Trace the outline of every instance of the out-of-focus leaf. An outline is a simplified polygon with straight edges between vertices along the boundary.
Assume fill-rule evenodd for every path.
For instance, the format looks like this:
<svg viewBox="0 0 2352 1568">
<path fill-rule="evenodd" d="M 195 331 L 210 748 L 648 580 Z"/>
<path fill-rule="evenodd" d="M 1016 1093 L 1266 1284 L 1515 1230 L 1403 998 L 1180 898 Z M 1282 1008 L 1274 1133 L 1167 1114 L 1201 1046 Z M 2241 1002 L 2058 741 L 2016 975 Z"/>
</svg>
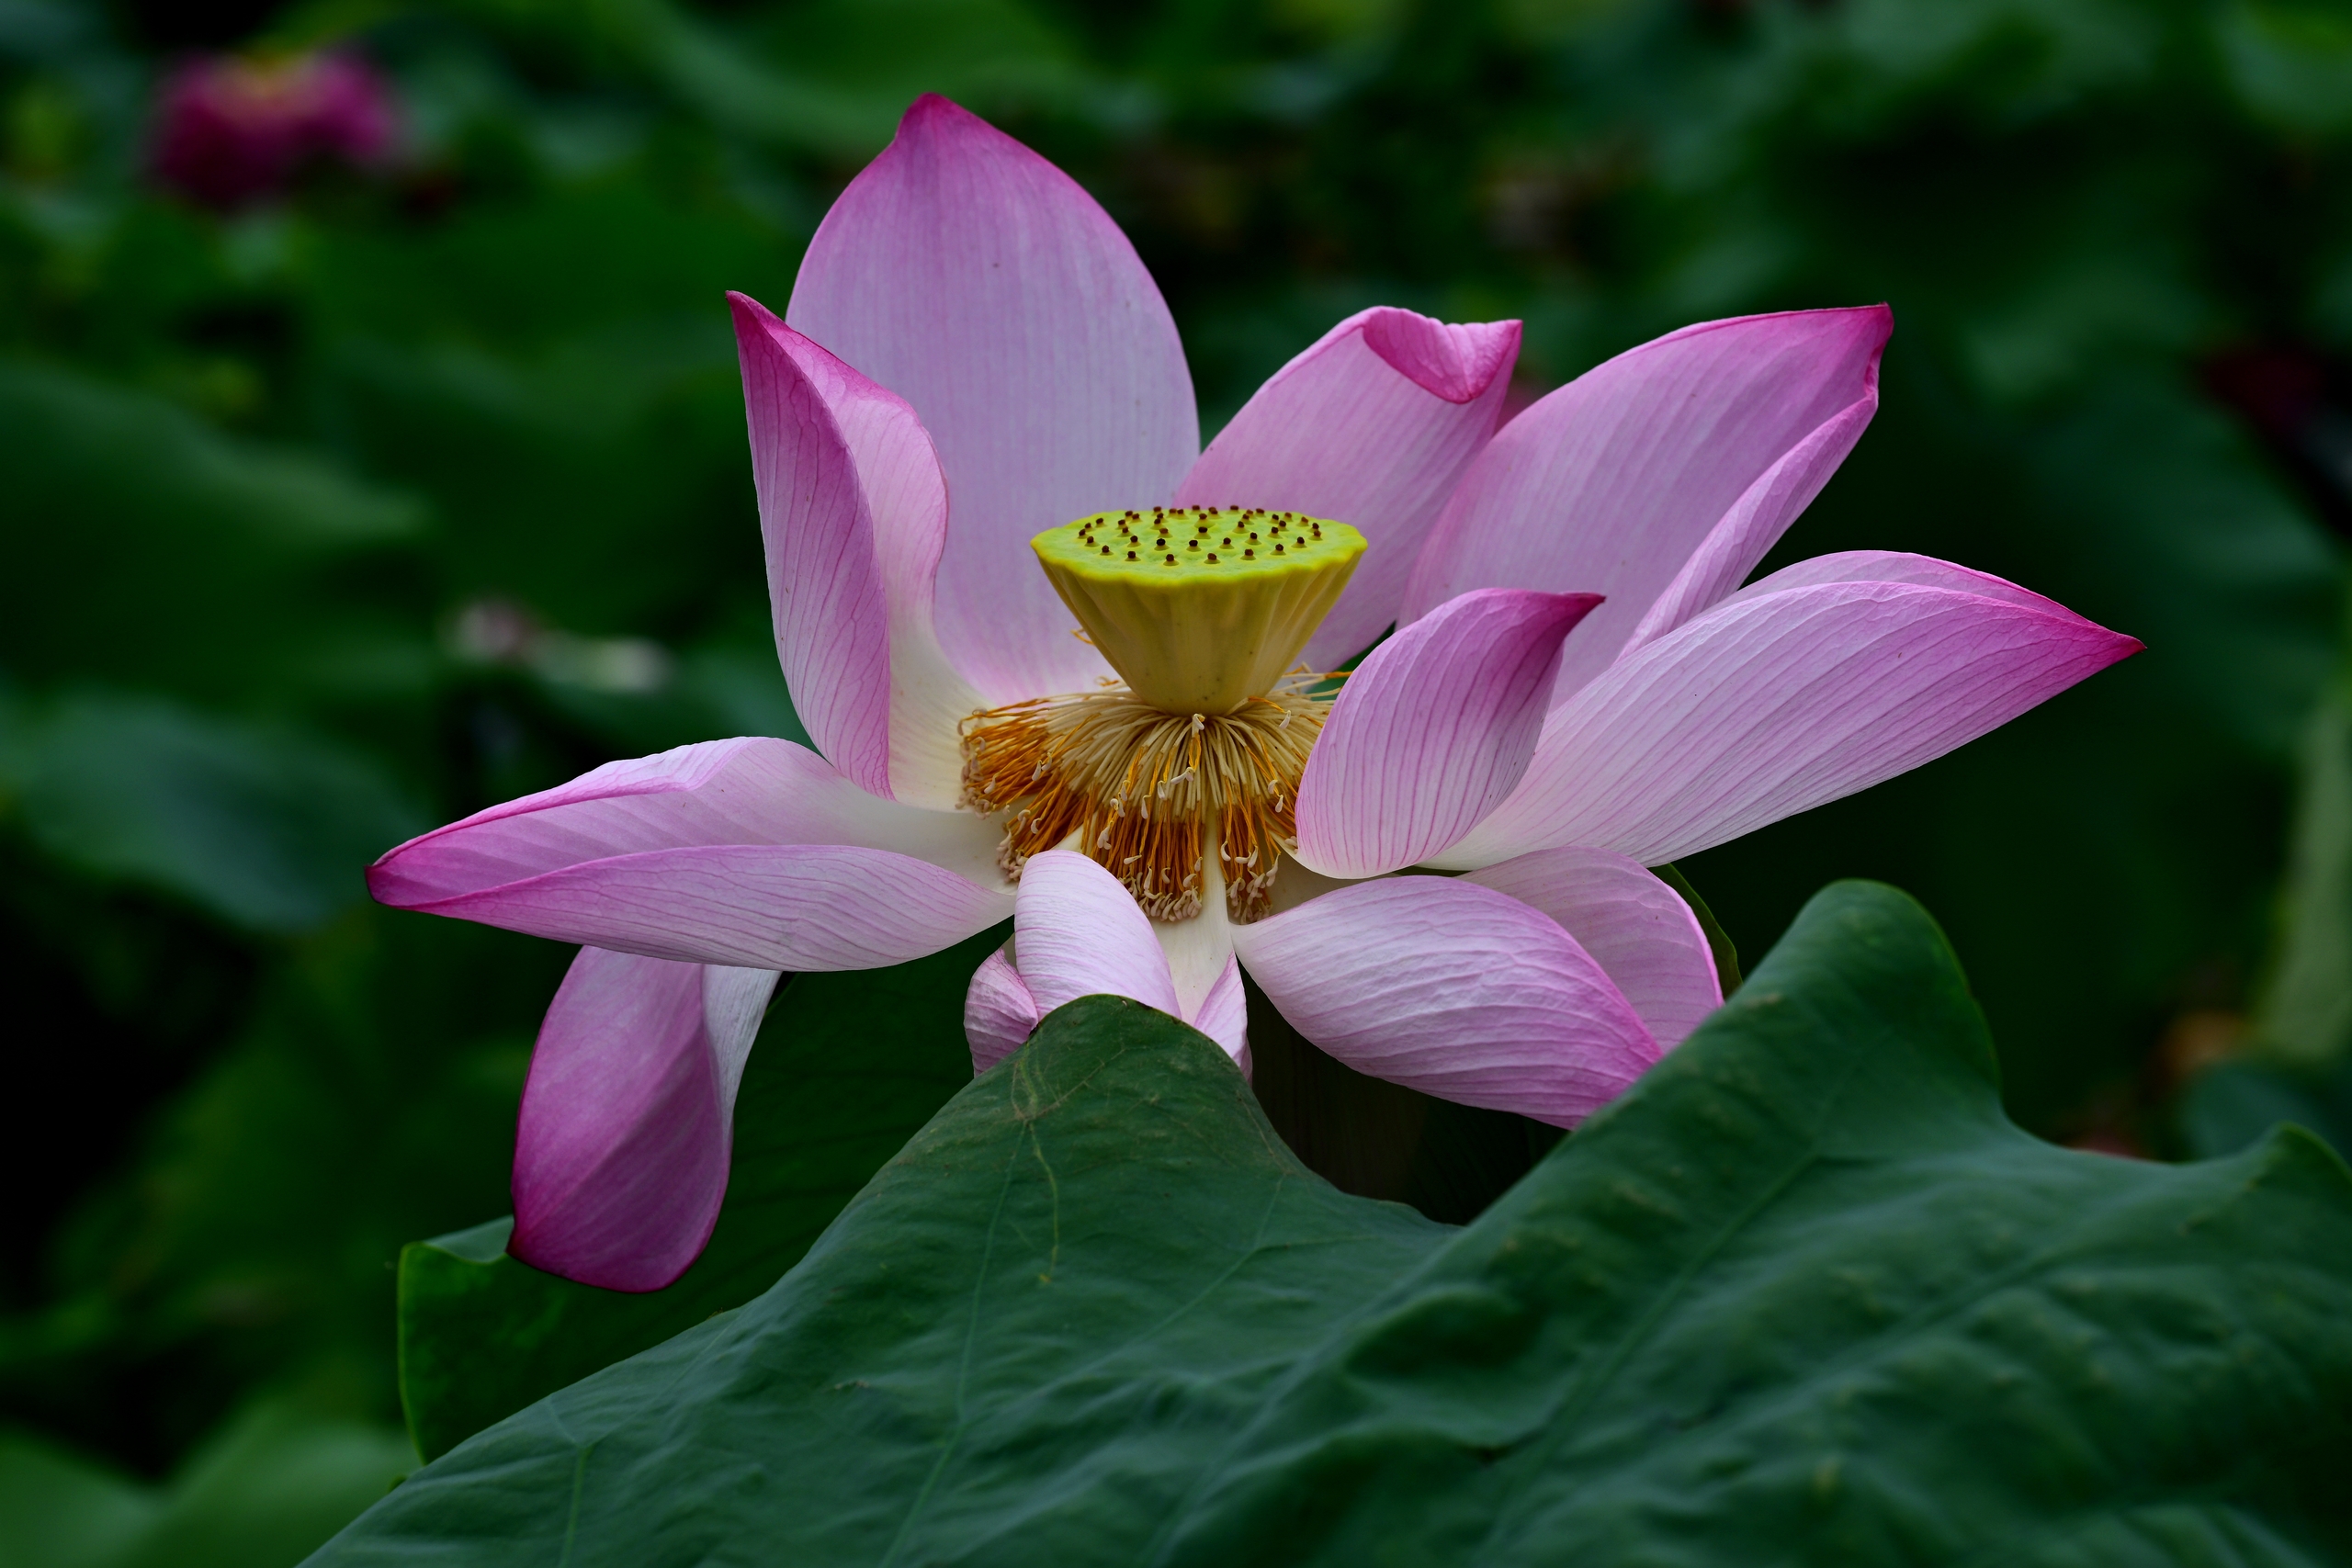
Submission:
<svg viewBox="0 0 2352 1568">
<path fill-rule="evenodd" d="M 402 1398 L 418 1450 L 430 1459 L 533 1401 L 756 1296 L 797 1261 L 854 1192 L 972 1076 L 960 1018 L 971 971 L 1008 934 L 1000 929 L 912 964 L 875 971 L 795 976 L 773 1003 L 746 1067 L 736 1107 L 734 1151 L 727 1197 L 707 1250 L 676 1283 L 647 1295 L 605 1292 L 542 1273 L 503 1254 L 511 1220 L 406 1247 L 401 1259 L 399 1325 Z"/>
<path fill-rule="evenodd" d="M 38 1309 L 0 1314 L 0 1396 L 10 1411 L 85 1448 L 168 1465 L 256 1384 L 332 1391 L 338 1408 L 399 1426 L 392 1319 L 400 1246 L 503 1204 L 530 1035 L 570 953 L 556 944 L 458 922 L 361 908 L 296 942 L 282 942 L 221 1043 L 178 1095 L 141 1108 L 142 1126 L 119 1170 L 88 1191 L 34 1260 L 47 1287 Z M 48 1094 L 119 1100 L 129 1077 L 118 1035 L 29 1076 Z M 9 1106 L 27 1137 L 72 1122 L 36 1104 Z"/>
<path fill-rule="evenodd" d="M 767 648 L 754 652 L 718 648 L 691 651 L 683 660 L 678 685 L 683 697 L 706 708 L 716 720 L 706 732 L 777 737 L 813 746 L 794 708 L 775 659 Z"/>
<path fill-rule="evenodd" d="M 2025 447 L 2046 502 L 2075 526 L 2041 549 L 2085 586 L 2067 599 L 2148 643 L 2147 669 L 2161 672 L 2170 699 L 2196 704 L 2199 725 L 2262 755 L 2290 755 L 2312 702 L 2334 664 L 2344 564 L 2342 554 L 2224 417 L 2164 376 L 2110 376 L 2064 413 L 2042 418 Z"/>
<path fill-rule="evenodd" d="M 2352 1176 L 2312 1138 L 2285 1131 L 2234 1160 L 2177 1168 L 2071 1152 L 2028 1138 L 2001 1117 L 1984 1023 L 1934 923 L 1893 889 L 1850 883 L 1823 893 L 1731 1004 L 1465 1231 L 1339 1193 L 1297 1166 L 1221 1051 L 1165 1016 L 1116 998 L 1081 998 L 948 1105 L 768 1295 L 505 1421 L 417 1474 L 322 1551 L 329 1564 L 680 1564 L 713 1561 L 1241 1563 L 1968 1561 L 2322 1563 L 2352 1548 L 2339 1465 L 2352 1411 Z"/>
<path fill-rule="evenodd" d="M 2121 201 L 2118 210 L 2076 218 L 2087 232 L 2075 254 L 2051 254 L 2055 246 L 2036 247 L 2032 265 L 2007 288 L 1973 313 L 1959 340 L 1962 362 L 1990 398 L 2017 403 L 2046 396 L 2100 366 L 2118 350 L 2181 349 L 2213 325 L 2201 318 L 2207 306 L 2184 275 L 2188 258 L 2150 230 L 2140 202 Z"/>
<path fill-rule="evenodd" d="M 804 745 L 811 743 L 792 705 L 788 690 L 771 648 L 709 647 L 690 651 L 680 659 L 659 689 L 641 693 L 598 691 L 542 673 L 542 690 L 553 707 L 628 751 L 649 753 L 715 737 L 746 735 L 775 737 Z"/>
<path fill-rule="evenodd" d="M 0 660 L 22 678 L 69 674 L 217 696 L 316 684 L 322 653 L 402 635 L 356 595 L 338 605 L 322 596 L 325 576 L 339 560 L 419 536 L 425 513 L 416 500 L 368 486 L 316 457 L 230 438 L 165 401 L 46 366 L 0 362 L 0 471 L 8 480 L 8 570 L 0 573 Z"/>
<path fill-rule="evenodd" d="M 2341 680 L 2329 685 L 2315 706 L 2306 735 L 2273 954 L 2250 1021 L 2244 1055 L 2209 1066 L 2188 1082 L 2176 1111 L 2179 1130 L 2190 1152 L 2202 1158 L 2235 1153 L 2281 1122 L 2302 1126 L 2323 1136 L 2346 1158 L 2352 1159 L 2352 708 Z"/>
<path fill-rule="evenodd" d="M 2255 1047 L 2279 1062 L 2315 1069 L 2346 1060 L 2352 1052 L 2352 706 L 2340 682 L 2330 686 L 2314 709 L 2306 739 L 2296 817 L 2291 827 L 2277 950 L 2252 1021 Z"/>
<path fill-rule="evenodd" d="M 290 1568 L 412 1469 L 415 1459 L 399 1434 L 379 1427 L 311 1415 L 286 1404 L 264 1404 L 252 1408 L 198 1450 L 165 1486 L 144 1486 L 27 1438 L 0 1438 L 0 1536 L 10 1568 Z"/>
<path fill-rule="evenodd" d="M 2228 83 L 2256 116 L 2288 130 L 2307 133 L 2340 133 L 2352 129 L 2352 17 L 2325 0 L 2237 0 L 2221 10 L 2212 22 Z"/>
<path fill-rule="evenodd" d="M 774 16 L 748 39 L 721 30 L 665 0 L 606 0 L 591 9 L 607 36 L 693 109 L 728 131 L 785 148 L 843 159 L 866 158 L 886 143 L 905 106 L 922 91 L 943 92 L 984 109 L 1072 99 L 1087 78 L 1066 41 L 1035 13 L 1014 0 L 815 0 Z"/>
<path fill-rule="evenodd" d="M 583 414 L 603 419 L 631 407 L 646 383 L 718 356 L 732 365 L 732 342 L 724 314 L 711 304 L 728 288 L 786 294 L 797 256 L 784 238 L 741 209 L 694 202 L 641 181 L 608 180 L 555 188 L 460 209 L 438 224 L 412 228 L 349 228 L 322 232 L 298 284 L 315 329 L 331 345 L 349 342 L 426 348 L 458 344 L 526 365 L 537 356 L 571 354 L 572 369 L 626 373 L 619 385 L 559 385 L 564 363 L 552 360 L 537 378 L 484 395 L 503 400 L 511 417 L 559 422 Z M 461 361 L 450 390 L 463 391 Z"/>
<path fill-rule="evenodd" d="M 605 184 L 466 213 L 430 230 L 338 234 L 322 246 L 302 284 L 323 346 L 322 365 L 356 449 L 373 468 L 432 496 L 448 526 L 432 547 L 455 592 L 511 597 L 571 632 L 594 636 L 654 632 L 681 616 L 761 607 L 763 590 L 734 348 L 720 305 L 729 288 L 780 299 L 789 292 L 793 252 L 744 212 L 670 200 L 636 184 Z"/>
<path fill-rule="evenodd" d="M 13 1436 L 0 1438 L 0 1537 L 9 1541 L 11 1561 L 26 1568 L 103 1568 L 124 1560 L 150 1529 L 162 1507 L 150 1490 L 31 1438 Z"/>
<path fill-rule="evenodd" d="M 2347 1160 L 2352 1160 L 2352 1060 L 2321 1066 L 2291 1066 L 2253 1059 L 2223 1061 L 2199 1073 L 2184 1090 L 2178 1111 L 2179 1129 L 2190 1153 L 2199 1159 L 2232 1156 L 2254 1145 L 2280 1124 L 2292 1124 L 2319 1134 Z"/>
<path fill-rule="evenodd" d="M 365 896 L 364 869 L 379 853 L 430 825 L 370 761 L 315 736 L 229 721 L 156 697 L 82 693 L 18 721 L 0 754 L 0 779 L 35 840 L 51 852 L 95 872 L 161 886 L 258 931 L 288 931 L 311 929 Z"/>
</svg>

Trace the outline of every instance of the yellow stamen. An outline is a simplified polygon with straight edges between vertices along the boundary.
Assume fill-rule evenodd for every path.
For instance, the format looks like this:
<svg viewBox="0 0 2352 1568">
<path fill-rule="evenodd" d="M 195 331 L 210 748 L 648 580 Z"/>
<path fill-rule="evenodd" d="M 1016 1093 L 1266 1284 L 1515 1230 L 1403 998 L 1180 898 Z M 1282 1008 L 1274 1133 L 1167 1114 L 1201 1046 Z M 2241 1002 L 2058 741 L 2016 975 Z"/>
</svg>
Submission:
<svg viewBox="0 0 2352 1568">
<path fill-rule="evenodd" d="M 1201 869 L 1207 848 L 1217 848 L 1230 918 L 1245 921 L 1261 916 L 1280 859 L 1295 846 L 1295 788 L 1329 704 L 1301 689 L 1310 675 L 1222 715 L 1171 715 L 1123 690 L 1041 698 L 975 715 L 963 726 L 965 805 L 982 813 L 1008 812 L 999 864 L 1014 878 L 1030 855 L 1069 843 L 1118 875 L 1150 918 L 1167 922 L 1189 919 L 1201 911 Z"/>
</svg>

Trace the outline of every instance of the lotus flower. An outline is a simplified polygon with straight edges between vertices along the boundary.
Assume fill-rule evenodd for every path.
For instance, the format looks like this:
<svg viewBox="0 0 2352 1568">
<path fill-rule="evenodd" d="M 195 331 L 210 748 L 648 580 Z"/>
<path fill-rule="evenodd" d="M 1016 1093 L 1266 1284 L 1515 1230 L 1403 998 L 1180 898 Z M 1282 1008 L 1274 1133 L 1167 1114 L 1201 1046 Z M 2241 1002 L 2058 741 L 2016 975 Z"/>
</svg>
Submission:
<svg viewBox="0 0 2352 1568">
<path fill-rule="evenodd" d="M 311 52 L 279 57 L 206 56 L 188 61 L 175 71 L 159 91 L 150 158 L 156 176 L 201 204 L 227 211 L 278 193 L 307 161 L 331 158 L 362 168 L 380 164 L 390 151 L 396 129 L 392 95 L 381 77 L 365 61 L 345 52 Z"/>
<path fill-rule="evenodd" d="M 1131 995 L 1192 1022 L 1246 1063 L 1241 966 L 1307 1040 L 1359 1069 L 1448 1097 L 1570 1124 L 1617 1092 L 1721 999 L 1690 909 L 1645 869 L 1881 781 L 1985 732 L 2138 646 L 2031 593 L 1959 566 L 1880 552 L 1823 558 L 1738 587 L 1851 447 L 1874 410 L 1883 308 L 1764 316 L 1694 326 L 1622 355 L 1495 429 L 1519 338 L 1517 322 L 1453 325 L 1384 308 L 1346 319 L 1272 377 L 1204 452 L 1174 325 L 1133 249 L 1103 211 L 1052 165 L 942 98 L 924 97 L 831 211 L 808 249 L 786 319 L 733 299 L 779 658 L 815 750 L 774 739 L 722 740 L 606 767 L 401 845 L 370 870 L 378 899 L 583 944 L 544 1022 L 525 1094 L 514 1177 L 516 1256 L 551 1271 L 620 1289 L 658 1289 L 697 1255 L 724 1193 L 734 1087 L 778 971 L 881 967 L 933 953 L 1013 916 L 1015 941 L 974 976 L 966 1021 L 979 1068 L 1016 1048 L 1045 1011 L 1090 990 Z M 1332 699 L 1319 677 L 1396 625 Z"/>
</svg>

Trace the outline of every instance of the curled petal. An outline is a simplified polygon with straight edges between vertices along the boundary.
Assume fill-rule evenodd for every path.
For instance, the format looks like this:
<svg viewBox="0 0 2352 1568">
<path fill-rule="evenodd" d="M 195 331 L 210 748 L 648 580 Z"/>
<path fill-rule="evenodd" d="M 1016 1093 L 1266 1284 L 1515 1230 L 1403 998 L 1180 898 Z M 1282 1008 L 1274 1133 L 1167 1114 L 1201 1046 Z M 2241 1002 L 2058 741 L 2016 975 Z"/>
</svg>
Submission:
<svg viewBox="0 0 2352 1568">
<path fill-rule="evenodd" d="M 1317 1047 L 1355 1069 L 1462 1103 L 1514 1111 L 1556 1125 L 1572 1126 L 1628 1087 L 1660 1052 L 1635 1012 L 1599 964 L 1556 922 L 1513 897 L 1464 881 L 1408 875 L 1356 884 L 1234 931 L 1240 961 L 1287 1021 Z"/>
<path fill-rule="evenodd" d="M 985 930 L 1012 912 L 1012 898 L 914 857 L 851 845 L 715 845 L 656 851 L 594 861 L 412 908 L 562 941 L 678 961 L 803 972 L 881 968 L 927 955 Z"/>
<path fill-rule="evenodd" d="M 1736 596 L 1616 663 L 1552 715 L 1521 787 L 1478 827 L 1433 863 L 1470 868 L 1568 843 L 1606 848 L 1648 865 L 1674 861 L 1906 772 L 1995 728 L 2142 646 L 2077 617 L 2002 597 L 1896 582 L 1845 581 Z"/>
<path fill-rule="evenodd" d="M 1495 889 L 1531 906 L 1560 924 L 1606 972 L 1661 1047 L 1669 1048 L 1680 1043 L 1723 999 L 1712 950 L 1691 908 L 1674 889 L 1636 863 L 1607 852 L 1578 846 L 1538 852 L 1467 874 L 1462 880 Z"/>
<path fill-rule="evenodd" d="M 590 862 L 658 850 L 702 846 L 795 843 L 859 845 L 915 855 L 989 886 L 1001 880 L 993 869 L 997 833 L 969 813 L 933 812 L 884 801 L 865 793 L 807 749 L 779 739 L 744 738 L 687 746 L 650 757 L 610 762 L 562 785 L 494 807 L 400 845 L 368 869 L 369 890 L 379 902 L 397 908 L 419 908 Z"/>
<path fill-rule="evenodd" d="M 1036 568 L 1026 541 L 1039 530 L 1095 511 L 1148 505 L 1168 499 L 1199 449 L 1191 383 L 1171 317 L 1131 244 L 1091 197 L 1046 161 L 945 99 L 927 94 L 909 109 L 891 145 L 850 184 L 810 241 L 786 315 L 791 325 L 908 401 L 935 442 L 953 510 L 938 578 L 938 627 L 948 656 L 992 704 L 1086 687 L 1107 671 L 1097 654 L 1070 635 L 1074 620 Z"/>
<path fill-rule="evenodd" d="M 888 613 L 870 513 L 853 455 L 827 400 L 746 303 L 734 307 L 776 645 L 795 709 L 818 748 L 837 771 L 873 795 L 889 795 L 889 643 Z"/>
<path fill-rule="evenodd" d="M 1432 530 L 1408 587 L 1402 613 L 1408 621 L 1464 591 L 1487 586 L 1600 592 L 1609 599 L 1564 657 L 1555 705 L 1609 664 L 1652 604 L 1746 492 L 1793 449 L 1858 403 L 1874 402 L 1878 360 L 1892 324 L 1883 306 L 1750 317 L 1693 325 L 1628 351 L 1544 398 L 1505 426 L 1479 455 Z"/>
<path fill-rule="evenodd" d="M 677 963 L 585 947 L 577 956 L 545 1018 L 523 1095 L 513 1182 L 516 1221 L 509 1250 L 537 1269 L 608 1290 L 640 1292 L 662 1289 L 681 1275 L 707 1244 L 725 1194 L 731 1145 L 731 1114 L 744 1063 L 779 976 L 773 971 Z"/>
<path fill-rule="evenodd" d="M 1396 618 L 1407 575 L 1439 510 L 1495 427 L 1520 344 L 1518 321 L 1453 324 L 1381 306 L 1344 320 L 1267 381 L 1203 453 L 1176 492 L 1178 504 L 1236 504 L 1299 511 L 1348 523 L 1364 535 L 1368 546 L 1344 594 L 1317 630 L 1304 657 L 1317 668 L 1329 668 L 1365 649 Z"/>
<path fill-rule="evenodd" d="M 1566 635 L 1600 603 L 1595 595 L 1482 590 L 1455 598 L 1374 649 L 1343 687 L 1303 772 L 1297 807 L 1298 861 L 1326 876 L 1364 877 L 1414 864 L 1461 839 L 1517 786 L 1535 749 Z"/>
<path fill-rule="evenodd" d="M 741 362 L 778 648 L 798 711 L 829 758 L 870 792 L 936 809 L 954 808 L 959 776 L 956 722 L 982 704 L 939 648 L 934 624 L 935 581 L 946 533 L 947 495 L 933 444 L 910 407 L 741 294 L 729 294 Z"/>
<path fill-rule="evenodd" d="M 1012 964 L 1000 952 L 990 953 L 976 970 L 968 986 L 965 1011 L 965 1026 L 977 1077 L 1024 1043 L 1043 1016 L 1035 998 Z"/>
<path fill-rule="evenodd" d="M 1069 851 L 1050 851 L 1032 857 L 1023 865 L 1015 905 L 1015 949 L 1020 973 L 1042 1016 L 1080 997 L 1102 993 L 1128 997 L 1181 1019 L 1184 1016 L 1176 996 L 1169 966 L 1151 922 L 1119 882 L 1090 858 Z"/>
</svg>

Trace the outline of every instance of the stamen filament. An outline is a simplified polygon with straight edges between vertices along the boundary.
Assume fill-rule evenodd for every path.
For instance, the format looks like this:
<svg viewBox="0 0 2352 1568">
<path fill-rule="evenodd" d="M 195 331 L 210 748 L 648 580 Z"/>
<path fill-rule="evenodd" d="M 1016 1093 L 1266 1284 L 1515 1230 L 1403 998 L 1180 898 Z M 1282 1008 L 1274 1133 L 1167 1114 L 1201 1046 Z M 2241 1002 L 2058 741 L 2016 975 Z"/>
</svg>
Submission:
<svg viewBox="0 0 2352 1568">
<path fill-rule="evenodd" d="M 1295 848 L 1296 786 L 1330 699 L 1307 691 L 1329 676 L 1302 673 L 1225 715 L 1172 714 L 1122 690 L 1039 698 L 974 715 L 963 724 L 964 805 L 981 813 L 1008 813 L 999 864 L 1015 878 L 1030 855 L 1073 841 L 1119 876 L 1151 919 L 1177 922 L 1201 912 L 1203 855 L 1215 843 L 1231 919 L 1244 922 L 1262 916 L 1281 857 Z"/>
</svg>

